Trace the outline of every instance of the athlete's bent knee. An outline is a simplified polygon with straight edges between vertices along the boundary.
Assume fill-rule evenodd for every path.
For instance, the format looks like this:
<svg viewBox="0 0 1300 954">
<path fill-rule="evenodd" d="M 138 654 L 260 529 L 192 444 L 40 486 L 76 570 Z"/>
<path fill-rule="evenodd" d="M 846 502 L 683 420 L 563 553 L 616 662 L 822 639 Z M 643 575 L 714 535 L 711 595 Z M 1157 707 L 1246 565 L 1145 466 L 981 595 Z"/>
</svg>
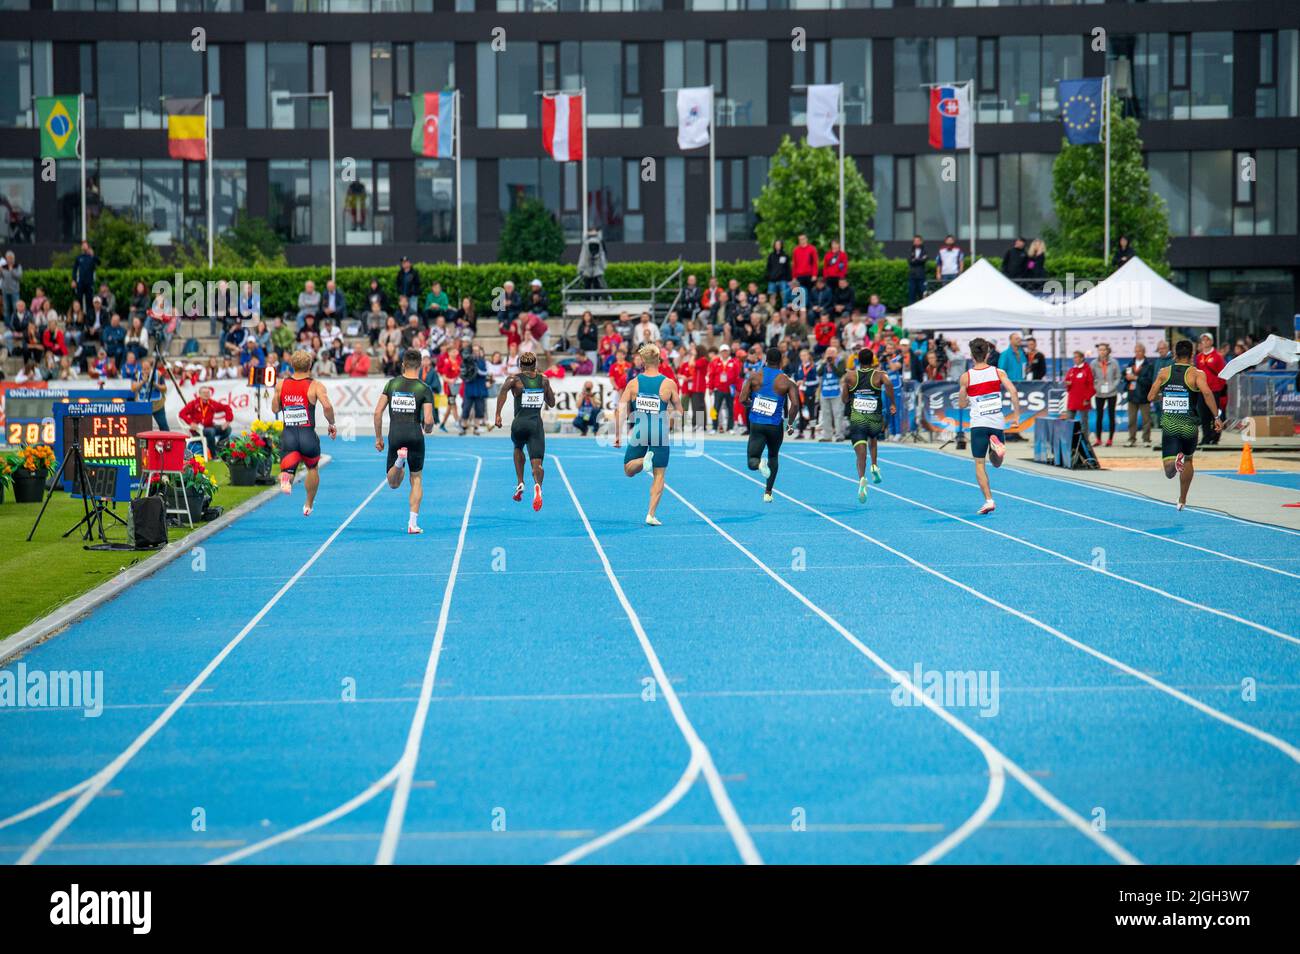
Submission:
<svg viewBox="0 0 1300 954">
<path fill-rule="evenodd" d="M 748 468 L 752 471 L 757 471 L 761 462 L 761 458 L 757 457 L 748 457 Z"/>
</svg>

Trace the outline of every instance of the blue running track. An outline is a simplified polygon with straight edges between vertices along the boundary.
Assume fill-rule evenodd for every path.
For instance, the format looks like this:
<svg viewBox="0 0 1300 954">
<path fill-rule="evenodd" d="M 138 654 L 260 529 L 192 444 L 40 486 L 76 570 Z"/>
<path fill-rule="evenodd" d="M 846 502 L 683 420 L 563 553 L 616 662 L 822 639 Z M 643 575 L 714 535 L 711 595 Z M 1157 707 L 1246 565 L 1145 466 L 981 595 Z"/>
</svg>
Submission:
<svg viewBox="0 0 1300 954">
<path fill-rule="evenodd" d="M 739 442 L 709 442 L 701 456 L 675 449 L 657 529 L 643 525 L 649 477 L 624 478 L 619 451 L 574 439 L 550 442 L 543 511 L 515 502 L 508 441 L 489 437 L 430 440 L 422 537 L 405 535 L 406 493 L 382 487 L 382 463 L 363 443 L 334 443 L 314 515 L 301 517 L 301 487 L 270 502 L 18 661 L 32 671 L 103 671 L 105 708 L 96 719 L 70 708 L 0 708 L 0 861 L 7 863 L 909 863 L 1295 863 L 1300 857 L 1300 535 L 1079 483 L 1046 471 L 993 471 L 997 514 L 979 519 L 970 463 L 914 447 L 881 447 L 883 481 L 858 505 L 852 455 L 845 445 L 785 443 L 775 502 L 764 504 Z"/>
</svg>

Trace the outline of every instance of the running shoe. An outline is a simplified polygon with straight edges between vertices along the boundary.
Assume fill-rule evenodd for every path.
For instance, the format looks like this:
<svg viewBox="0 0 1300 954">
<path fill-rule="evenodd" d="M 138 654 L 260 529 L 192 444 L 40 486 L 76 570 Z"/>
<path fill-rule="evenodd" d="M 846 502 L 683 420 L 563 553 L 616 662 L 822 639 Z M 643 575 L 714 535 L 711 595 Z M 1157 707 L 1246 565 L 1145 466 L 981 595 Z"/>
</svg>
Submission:
<svg viewBox="0 0 1300 954">
<path fill-rule="evenodd" d="M 991 453 L 991 461 L 994 467 L 1000 467 L 1004 459 L 1006 451 L 1004 443 L 995 435 L 989 437 L 989 441 Z"/>
<path fill-rule="evenodd" d="M 878 484 L 882 483 L 882 477 L 880 469 L 877 465 L 872 465 L 871 472 L 873 483 Z"/>
<path fill-rule="evenodd" d="M 524 483 L 520 482 L 517 486 L 511 498 L 516 502 L 520 502 L 523 496 L 525 487 Z"/>
<path fill-rule="evenodd" d="M 280 488 L 281 492 L 286 495 L 291 493 L 293 480 L 293 476 L 289 473 L 281 472 L 279 476 Z"/>
<path fill-rule="evenodd" d="M 1185 456 L 1183 453 L 1179 453 L 1175 460 L 1175 469 L 1176 473 L 1180 474 L 1183 472 L 1185 465 Z"/>
<path fill-rule="evenodd" d="M 542 489 L 540 484 L 535 485 L 532 507 L 535 512 L 540 511 L 543 505 L 542 493 Z"/>
<path fill-rule="evenodd" d="M 1176 506 L 1176 509 L 1181 512 L 1185 509 L 1186 505 L 1185 501 L 1179 501 Z"/>
<path fill-rule="evenodd" d="M 417 535 L 423 533 L 422 529 L 418 526 L 412 526 L 408 525 L 407 532 L 408 534 Z"/>
<path fill-rule="evenodd" d="M 652 515 L 647 515 L 645 519 L 645 524 L 652 526 L 661 526 L 662 524 L 660 520 Z"/>
<path fill-rule="evenodd" d="M 978 515 L 985 515 L 993 513 L 996 509 L 996 505 L 994 501 L 990 499 L 985 502 L 978 511 Z"/>
<path fill-rule="evenodd" d="M 763 498 L 763 502 L 768 503 L 773 502 L 773 495 L 769 493 L 764 493 Z"/>
<path fill-rule="evenodd" d="M 866 502 L 868 491 L 868 485 L 867 478 L 864 476 L 860 478 L 858 483 L 857 496 L 857 500 L 860 504 Z"/>
<path fill-rule="evenodd" d="M 395 467 L 396 466 L 403 469 L 407 466 L 408 448 L 402 447 L 397 450 Z"/>
<path fill-rule="evenodd" d="M 765 480 L 770 474 L 770 467 L 768 461 L 765 459 L 761 459 L 759 464 L 758 471 Z"/>
<path fill-rule="evenodd" d="M 309 517 L 312 512 L 312 508 L 307 505 L 303 505 L 303 517 Z"/>
</svg>

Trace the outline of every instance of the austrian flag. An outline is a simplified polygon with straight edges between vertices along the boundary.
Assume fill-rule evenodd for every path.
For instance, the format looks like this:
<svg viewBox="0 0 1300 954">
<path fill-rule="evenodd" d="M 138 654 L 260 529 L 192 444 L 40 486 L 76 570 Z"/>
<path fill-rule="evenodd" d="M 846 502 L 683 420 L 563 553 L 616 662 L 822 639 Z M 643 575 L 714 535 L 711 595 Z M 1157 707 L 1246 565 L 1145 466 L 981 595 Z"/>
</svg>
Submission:
<svg viewBox="0 0 1300 954">
<path fill-rule="evenodd" d="M 583 159 L 583 95 L 557 94 L 542 97 L 542 127 L 543 145 L 547 153 L 557 162 L 579 161 Z"/>
<path fill-rule="evenodd" d="M 930 91 L 929 128 L 929 145 L 938 150 L 970 148 L 971 140 L 971 112 L 968 85 L 958 86 L 934 86 Z"/>
</svg>

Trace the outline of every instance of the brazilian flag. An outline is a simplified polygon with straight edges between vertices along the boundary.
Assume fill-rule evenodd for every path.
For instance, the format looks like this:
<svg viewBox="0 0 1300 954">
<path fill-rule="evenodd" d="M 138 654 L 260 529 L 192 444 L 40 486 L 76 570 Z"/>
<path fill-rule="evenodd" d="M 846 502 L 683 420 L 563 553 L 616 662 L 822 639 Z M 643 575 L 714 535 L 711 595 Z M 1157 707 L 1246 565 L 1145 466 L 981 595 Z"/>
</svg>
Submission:
<svg viewBox="0 0 1300 954">
<path fill-rule="evenodd" d="M 78 95 L 37 97 L 36 103 L 41 142 L 41 158 L 77 158 L 79 154 L 80 127 L 79 100 Z"/>
</svg>

